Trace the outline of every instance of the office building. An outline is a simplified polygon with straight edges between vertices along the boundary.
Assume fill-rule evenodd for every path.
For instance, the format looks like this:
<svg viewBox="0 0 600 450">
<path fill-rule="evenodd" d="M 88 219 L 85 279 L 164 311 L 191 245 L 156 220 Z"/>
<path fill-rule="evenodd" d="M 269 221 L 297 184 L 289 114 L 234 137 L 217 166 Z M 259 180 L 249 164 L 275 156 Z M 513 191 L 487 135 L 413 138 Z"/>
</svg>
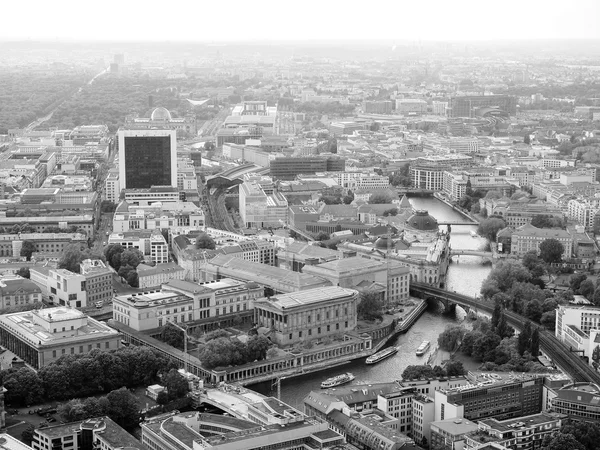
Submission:
<svg viewBox="0 0 600 450">
<path fill-rule="evenodd" d="M 442 420 L 457 418 L 465 418 L 473 421 L 492 417 L 502 420 L 542 412 L 542 396 L 544 377 L 539 375 L 524 374 L 518 375 L 505 373 L 491 374 L 484 372 L 469 372 L 468 376 L 470 384 L 450 389 L 441 389 L 435 392 L 435 420 Z"/>
<path fill-rule="evenodd" d="M 270 177 L 262 177 L 246 175 L 243 182 L 239 187 L 239 210 L 240 216 L 246 227 L 250 228 L 254 227 L 259 228 L 273 227 L 278 228 L 287 223 L 288 202 L 284 195 L 280 193 Z"/>
<path fill-rule="evenodd" d="M 365 101 L 363 104 L 363 109 L 366 114 L 391 114 L 393 105 L 392 101 Z"/>
<path fill-rule="evenodd" d="M 113 293 L 113 273 L 102 260 L 85 259 L 80 265 L 80 274 L 85 277 L 85 281 L 86 301 L 89 306 L 108 302 L 112 299 Z"/>
<path fill-rule="evenodd" d="M 357 318 L 356 310 L 358 299 L 358 291 L 332 286 L 327 287 L 280 295 L 256 301 L 254 305 L 254 320 L 259 326 L 272 329 L 270 339 L 281 346 L 289 346 L 299 342 L 320 339 L 337 334 L 351 331 L 356 328 Z"/>
<path fill-rule="evenodd" d="M 83 421 L 63 424 L 52 425 L 34 430 L 32 446 L 33 450 L 115 450 L 119 449 L 136 450 L 146 450 L 145 446 L 108 417 L 104 416 Z"/>
<path fill-rule="evenodd" d="M 515 116 L 517 103 L 515 97 L 507 95 L 482 95 L 480 96 L 454 96 L 450 98 L 448 116 L 453 118 L 462 117 L 476 117 L 484 115 L 486 110 L 497 109 L 511 116 Z"/>
<path fill-rule="evenodd" d="M 473 157 L 460 154 L 449 154 L 447 155 L 435 155 L 424 157 L 419 157 L 410 167 L 410 174 L 413 187 L 421 189 L 437 191 L 438 192 L 442 191 L 444 186 L 443 179 L 443 173 L 453 168 L 459 168 L 468 167 L 474 164 Z"/>
<path fill-rule="evenodd" d="M 119 130 L 118 134 L 119 152 L 119 181 L 121 189 L 148 189 L 154 186 L 168 186 L 177 187 L 177 165 L 176 132 L 172 130 L 159 130 L 150 129 L 146 130 Z"/>
<path fill-rule="evenodd" d="M 303 157 L 281 157 L 275 158 L 270 161 L 270 171 L 271 177 L 275 180 L 293 180 L 299 175 L 314 174 L 318 172 L 344 172 L 346 159 L 335 156 L 324 157 L 318 156 L 307 156 Z"/>
<path fill-rule="evenodd" d="M 584 422 L 591 422 L 600 423 L 600 406 L 598 402 L 600 395 L 600 387 L 592 383 L 575 383 L 563 387 L 555 391 L 556 396 L 550 400 L 551 404 L 551 410 L 554 412 L 567 415 L 569 419 Z"/>
<path fill-rule="evenodd" d="M 426 101 L 421 99 L 396 99 L 396 113 L 409 115 L 414 114 L 423 114 L 427 112 L 427 108 L 428 106 Z"/>
<path fill-rule="evenodd" d="M 79 310 L 64 307 L 57 307 L 7 314 L 0 316 L 0 344 L 12 352 L 34 368 L 38 369 L 47 365 L 66 354 L 82 354 L 87 353 L 93 349 L 107 350 L 114 350 L 120 347 L 121 340 L 118 332 L 103 323 L 90 318 Z"/>
</svg>

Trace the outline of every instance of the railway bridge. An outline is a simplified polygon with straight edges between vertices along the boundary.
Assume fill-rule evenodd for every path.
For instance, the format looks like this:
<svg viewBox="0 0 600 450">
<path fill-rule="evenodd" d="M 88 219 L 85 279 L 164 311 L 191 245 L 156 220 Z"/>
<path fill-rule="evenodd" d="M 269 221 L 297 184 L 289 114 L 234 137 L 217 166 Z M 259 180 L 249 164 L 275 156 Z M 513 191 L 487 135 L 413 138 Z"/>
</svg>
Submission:
<svg viewBox="0 0 600 450">
<path fill-rule="evenodd" d="M 550 359 L 576 382 L 592 382 L 600 385 L 600 374 L 596 371 L 583 359 L 557 338 L 550 332 L 539 326 L 540 336 L 540 348 Z M 472 309 L 491 315 L 495 305 L 490 302 L 434 287 L 424 283 L 412 282 L 410 286 L 410 294 L 415 297 L 442 302 L 448 311 L 456 305 L 468 311 Z M 519 331 L 529 319 L 506 309 L 504 313 L 509 325 L 510 325 Z"/>
</svg>

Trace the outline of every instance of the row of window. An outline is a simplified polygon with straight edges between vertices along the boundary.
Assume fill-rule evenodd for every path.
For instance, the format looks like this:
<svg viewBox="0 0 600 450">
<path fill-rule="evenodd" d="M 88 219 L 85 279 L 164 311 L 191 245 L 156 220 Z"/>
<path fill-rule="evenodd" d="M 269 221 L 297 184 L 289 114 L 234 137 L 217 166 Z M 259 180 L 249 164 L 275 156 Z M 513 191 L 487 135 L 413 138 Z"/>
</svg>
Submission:
<svg viewBox="0 0 600 450">
<path fill-rule="evenodd" d="M 79 352 L 80 354 L 84 353 L 84 346 L 80 344 L 79 348 Z M 92 350 L 93 346 L 92 344 L 88 344 L 87 352 L 90 352 Z M 57 350 L 53 350 L 52 353 L 53 358 L 57 358 Z M 110 347 L 110 342 L 105 342 L 105 349 L 109 349 Z M 71 347 L 70 350 L 70 354 L 75 354 L 75 347 Z M 97 350 L 102 348 L 101 343 L 97 343 L 96 346 Z M 66 353 L 66 349 L 64 348 L 62 349 L 61 350 L 61 355 L 65 355 Z"/>
<path fill-rule="evenodd" d="M 340 323 L 336 323 L 335 326 L 335 330 L 340 330 Z M 312 336 L 312 329 L 308 329 L 307 332 L 307 336 Z M 317 330 L 317 334 L 321 334 L 322 332 L 322 327 L 318 327 Z M 327 325 L 326 328 L 327 332 L 331 332 L 331 325 Z M 303 331 L 299 331 L 298 333 L 298 337 L 301 338 L 303 337 Z M 289 340 L 293 340 L 293 333 L 289 333 Z M 344 324 L 344 328 L 348 328 L 348 322 L 347 320 Z"/>
</svg>

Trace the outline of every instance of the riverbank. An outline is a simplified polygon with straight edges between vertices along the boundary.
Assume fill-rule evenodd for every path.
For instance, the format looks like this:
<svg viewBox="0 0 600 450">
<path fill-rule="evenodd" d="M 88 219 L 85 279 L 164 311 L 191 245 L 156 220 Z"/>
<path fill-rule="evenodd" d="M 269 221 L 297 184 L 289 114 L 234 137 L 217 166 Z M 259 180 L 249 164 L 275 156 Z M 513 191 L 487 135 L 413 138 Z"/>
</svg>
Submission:
<svg viewBox="0 0 600 450">
<path fill-rule="evenodd" d="M 473 222 L 473 225 L 478 225 L 479 221 L 477 217 L 466 211 L 458 207 L 445 198 L 445 196 L 437 192 L 433 194 L 434 198 L 442 202 L 451 208 L 456 212 L 467 218 Z"/>
</svg>

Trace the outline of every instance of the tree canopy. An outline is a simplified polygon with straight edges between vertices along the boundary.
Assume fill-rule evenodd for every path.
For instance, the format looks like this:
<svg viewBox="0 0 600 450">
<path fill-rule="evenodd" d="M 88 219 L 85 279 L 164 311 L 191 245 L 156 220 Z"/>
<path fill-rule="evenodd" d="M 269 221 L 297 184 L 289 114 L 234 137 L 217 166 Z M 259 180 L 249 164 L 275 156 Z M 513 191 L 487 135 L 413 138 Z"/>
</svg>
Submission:
<svg viewBox="0 0 600 450">
<path fill-rule="evenodd" d="M 496 236 L 498 232 L 506 226 L 504 220 L 496 217 L 491 217 L 481 221 L 478 227 L 478 234 L 486 238 L 491 241 L 496 241 Z"/>
<path fill-rule="evenodd" d="M 201 233 L 196 239 L 196 248 L 199 249 L 208 249 L 213 250 L 216 248 L 216 244 L 214 240 L 209 235 L 205 233 Z"/>
<path fill-rule="evenodd" d="M 541 243 L 539 247 L 540 251 L 540 258 L 544 260 L 547 263 L 554 263 L 558 262 L 562 260 L 562 256 L 565 250 L 562 243 L 555 239 L 546 239 Z"/>
</svg>

